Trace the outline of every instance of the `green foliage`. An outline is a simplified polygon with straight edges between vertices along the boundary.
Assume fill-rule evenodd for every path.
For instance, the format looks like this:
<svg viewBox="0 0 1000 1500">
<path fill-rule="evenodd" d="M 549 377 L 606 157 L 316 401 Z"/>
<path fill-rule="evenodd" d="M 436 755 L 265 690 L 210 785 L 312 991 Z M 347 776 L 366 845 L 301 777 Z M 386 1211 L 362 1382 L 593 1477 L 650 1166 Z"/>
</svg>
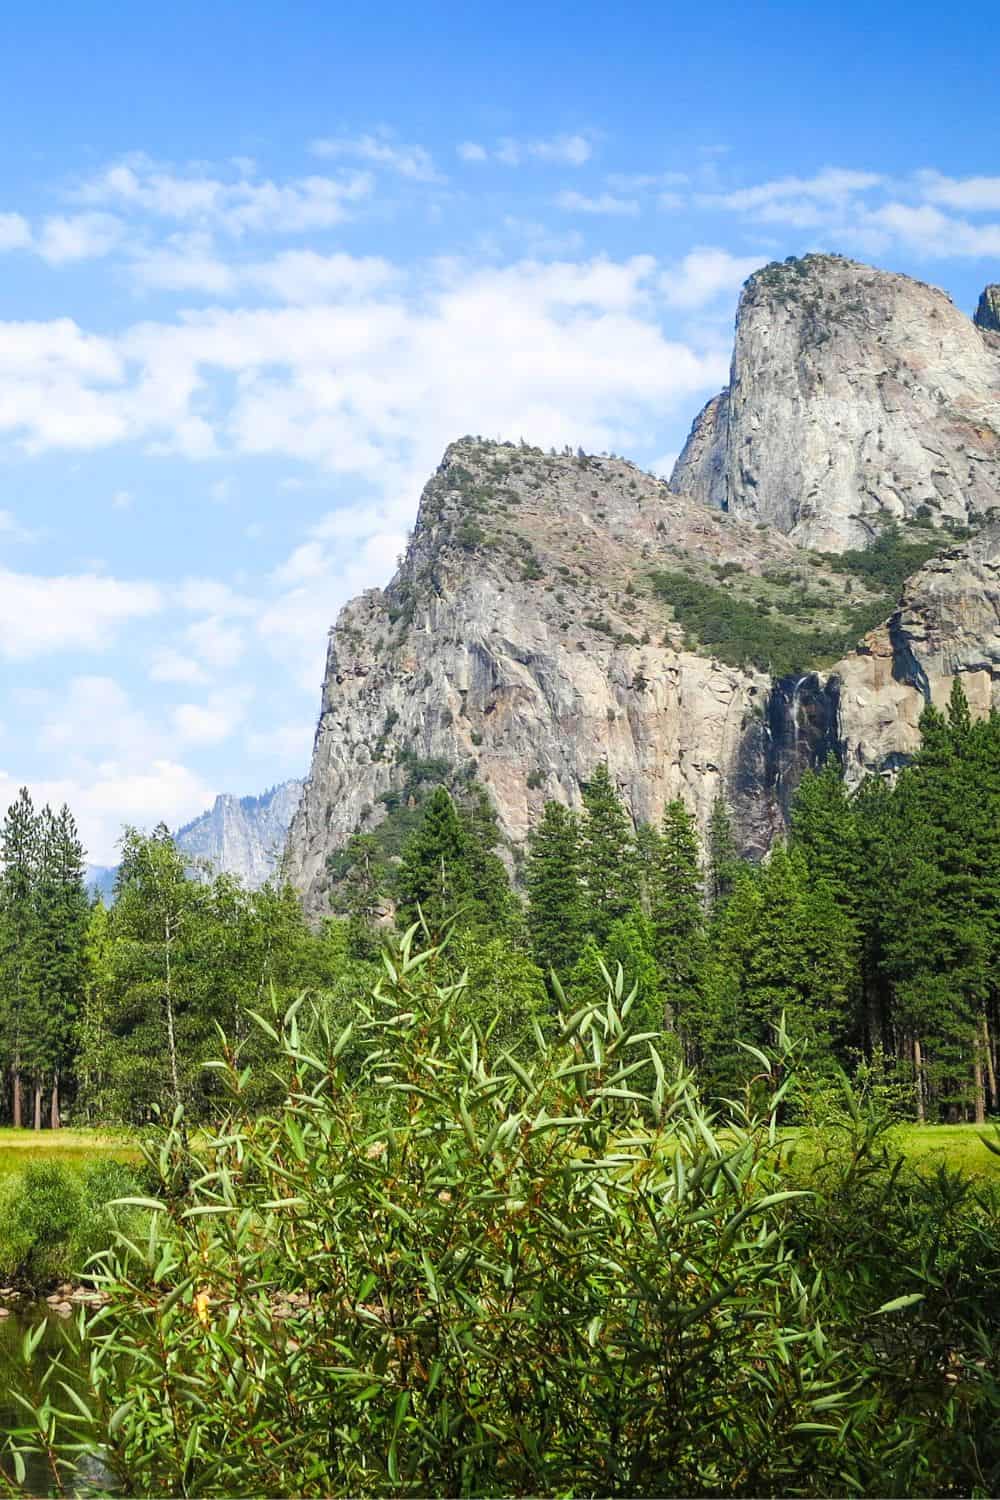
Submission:
<svg viewBox="0 0 1000 1500">
<path fill-rule="evenodd" d="M 615 921 L 628 915 L 639 903 L 640 885 L 634 834 L 629 817 L 611 780 L 606 762 L 600 762 L 583 793 L 585 815 L 581 825 L 580 864 L 585 895 L 586 927 L 600 945 L 604 942 Z"/>
<path fill-rule="evenodd" d="M 504 867 L 493 850 L 497 840 L 496 820 L 481 789 L 472 795 L 469 805 L 461 816 L 445 788 L 438 787 L 424 806 L 421 821 L 403 848 L 401 862 L 394 881 L 399 916 L 404 925 L 422 919 L 430 932 L 440 934 L 450 920 L 458 916 L 463 923 L 488 923 L 501 932 L 513 916 L 514 902 Z"/>
<path fill-rule="evenodd" d="M 824 561 L 833 571 L 852 574 L 878 589 L 893 600 L 897 598 L 904 582 L 942 549 L 941 540 L 905 541 L 904 535 L 895 523 L 885 528 L 867 549 L 850 549 L 838 554 L 824 554 Z"/>
<path fill-rule="evenodd" d="M 531 830 L 525 880 L 528 897 L 527 924 L 535 961 L 546 975 L 551 971 L 565 978 L 578 955 L 585 928 L 586 917 L 582 884 L 579 823 L 575 815 L 558 802 L 546 801 L 541 821 Z"/>
<path fill-rule="evenodd" d="M 647 886 L 652 934 L 652 947 L 658 968 L 662 1010 L 661 1022 L 687 1038 L 689 1013 L 696 1007 L 705 964 L 704 900 L 697 833 L 693 819 L 680 800 L 666 804 L 660 835 L 653 841 Z"/>
<path fill-rule="evenodd" d="M 114 1199 L 137 1193 L 140 1183 L 134 1170 L 111 1159 L 94 1163 L 82 1174 L 57 1161 L 29 1162 L 22 1172 L 8 1174 L 0 1182 L 0 1276 L 6 1283 L 19 1282 L 40 1291 L 56 1278 L 82 1274 L 91 1255 L 105 1249 L 113 1236 L 135 1217 L 108 1207 Z"/>
<path fill-rule="evenodd" d="M 849 612 L 844 621 L 800 629 L 783 616 L 761 614 L 756 603 L 687 573 L 659 571 L 652 575 L 653 590 L 670 608 L 685 632 L 704 648 L 732 665 L 752 665 L 777 677 L 795 675 L 843 656 L 865 632 L 871 629 L 891 611 L 892 600 L 881 599 Z"/>
<path fill-rule="evenodd" d="M 150 1148 L 158 1180 L 148 1235 L 119 1239 L 103 1262 L 114 1309 L 91 1325 L 87 1371 L 52 1365 L 15 1445 L 83 1469 L 99 1454 L 125 1493 L 221 1495 L 664 1495 L 993 1493 L 1000 1473 L 994 1352 L 998 1313 L 987 1287 L 1000 1268 L 996 1218 L 955 1186 L 905 1183 L 891 1162 L 879 1121 L 850 1101 L 832 1147 L 801 1185 L 785 1169 L 776 1123 L 795 1059 L 779 1026 L 777 1055 L 756 1055 L 760 1108 L 744 1103 L 721 1133 L 699 1106 L 687 1077 L 671 1077 L 655 1040 L 636 1034 L 621 984 L 595 1004 L 561 1016 L 516 1060 L 494 1047 L 488 1026 L 463 1020 L 460 989 L 435 977 L 441 954 L 413 952 L 408 934 L 350 1032 L 336 1035 L 296 1004 L 273 1031 L 296 1089 L 268 1116 L 247 1105 L 245 1074 L 232 1058 L 223 1068 L 233 1100 L 224 1128 L 195 1151 L 176 1127 Z M 64 1445 L 52 1431 L 50 1392 L 72 1436 Z M 360 1068 L 347 1078 L 338 1062 L 357 1037 Z"/>
<path fill-rule="evenodd" d="M 0 1032 L 11 1070 L 13 1122 L 20 1125 L 32 1104 L 35 1126 L 42 1125 L 42 1093 L 46 1093 L 46 1123 L 59 1125 L 61 1088 L 71 1067 L 75 1023 L 82 1000 L 85 981 L 84 950 L 88 920 L 83 851 L 71 813 L 65 805 L 57 815 L 47 806 L 37 814 L 26 788 L 7 812 L 0 835 L 0 1010 Z"/>
</svg>

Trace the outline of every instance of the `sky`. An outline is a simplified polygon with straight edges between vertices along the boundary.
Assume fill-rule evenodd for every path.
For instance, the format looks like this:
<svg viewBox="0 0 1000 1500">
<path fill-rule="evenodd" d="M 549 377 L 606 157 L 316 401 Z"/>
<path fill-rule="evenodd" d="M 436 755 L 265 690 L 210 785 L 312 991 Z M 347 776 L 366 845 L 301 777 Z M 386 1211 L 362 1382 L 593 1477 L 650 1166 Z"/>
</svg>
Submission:
<svg viewBox="0 0 1000 1500">
<path fill-rule="evenodd" d="M 618 452 L 666 474 L 697 410 L 726 381 L 738 287 L 759 264 L 814 249 L 836 251 L 941 285 L 970 313 L 984 283 L 1000 279 L 1000 155 L 991 61 L 994 13 L 976 0 L 942 13 L 926 4 L 670 4 L 487 4 L 175 3 L 167 7 L 9 1 L 0 76 L 0 806 L 27 783 L 38 800 L 71 804 L 94 863 L 113 863 L 122 825 L 183 824 L 223 791 L 247 795 L 308 770 L 328 630 L 346 598 L 389 580 L 416 514 L 420 491 L 449 442 L 465 434 Z"/>
</svg>

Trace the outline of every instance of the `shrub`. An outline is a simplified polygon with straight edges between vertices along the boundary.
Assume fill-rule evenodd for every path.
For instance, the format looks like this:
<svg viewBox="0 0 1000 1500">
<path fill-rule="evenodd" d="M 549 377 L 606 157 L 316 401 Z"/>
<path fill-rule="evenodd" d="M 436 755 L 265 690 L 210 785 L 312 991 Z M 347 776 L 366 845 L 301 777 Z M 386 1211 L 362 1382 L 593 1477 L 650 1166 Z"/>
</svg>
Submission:
<svg viewBox="0 0 1000 1500">
<path fill-rule="evenodd" d="M 414 952 L 412 932 L 385 962 L 384 978 L 340 1033 L 296 1003 L 283 1018 L 261 1022 L 283 1053 L 291 1090 L 278 1113 L 257 1117 L 238 1055 L 228 1049 L 218 1068 L 232 1092 L 232 1114 L 216 1137 L 193 1151 L 175 1125 L 149 1152 L 162 1183 L 147 1240 L 110 1251 L 104 1262 L 114 1305 L 92 1331 L 87 1379 L 50 1366 L 50 1387 L 65 1379 L 84 1408 L 82 1462 L 99 1450 L 126 1492 L 219 1495 L 805 1494 L 991 1492 L 989 1380 L 956 1388 L 925 1360 L 915 1392 L 882 1382 L 880 1360 L 897 1378 L 913 1295 L 876 1303 L 862 1273 L 868 1219 L 853 1219 L 851 1278 L 829 1289 L 830 1266 L 812 1251 L 824 1205 L 785 1187 L 776 1126 L 792 1057 L 757 1054 L 759 1109 L 738 1101 L 723 1132 L 700 1108 L 689 1078 L 671 1073 L 656 1035 L 634 1031 L 620 971 L 598 1003 L 535 1018 L 513 1056 L 502 1049 L 489 1010 L 471 1016 L 440 952 Z M 823 1188 L 848 1213 L 842 1169 Z M 49 1447 L 43 1404 L 34 1441 Z M 340 1062 L 350 1047 L 358 1067 L 348 1076 Z M 964 1440 L 948 1460 L 947 1432 Z"/>
</svg>

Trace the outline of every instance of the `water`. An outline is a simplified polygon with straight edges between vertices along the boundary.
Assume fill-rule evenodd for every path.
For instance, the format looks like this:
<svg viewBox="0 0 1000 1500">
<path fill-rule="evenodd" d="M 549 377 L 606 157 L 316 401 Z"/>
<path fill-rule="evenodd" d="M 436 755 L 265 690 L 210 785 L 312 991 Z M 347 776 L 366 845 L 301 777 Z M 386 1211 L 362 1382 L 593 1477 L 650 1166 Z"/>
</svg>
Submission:
<svg viewBox="0 0 1000 1500">
<path fill-rule="evenodd" d="M 12 1391 L 31 1399 L 33 1381 L 24 1364 L 22 1348 L 25 1332 L 43 1322 L 45 1329 L 32 1361 L 34 1371 L 40 1374 L 47 1364 L 60 1356 L 64 1365 L 82 1373 L 86 1367 L 86 1361 L 72 1336 L 77 1319 L 61 1317 L 47 1310 L 44 1304 L 28 1304 L 0 1321 L 0 1446 L 11 1430 L 26 1425 L 26 1413 L 13 1398 Z M 80 1495 L 112 1492 L 115 1486 L 110 1475 L 95 1461 L 83 1474 L 65 1477 L 66 1491 Z M 40 1456 L 25 1457 L 26 1471 L 24 1493 L 31 1496 L 50 1496 L 58 1493 L 47 1461 Z M 63 1393 L 56 1389 L 53 1393 L 57 1405 L 68 1404 L 59 1400 Z M 5 1459 L 4 1468 L 13 1480 L 13 1466 Z"/>
</svg>

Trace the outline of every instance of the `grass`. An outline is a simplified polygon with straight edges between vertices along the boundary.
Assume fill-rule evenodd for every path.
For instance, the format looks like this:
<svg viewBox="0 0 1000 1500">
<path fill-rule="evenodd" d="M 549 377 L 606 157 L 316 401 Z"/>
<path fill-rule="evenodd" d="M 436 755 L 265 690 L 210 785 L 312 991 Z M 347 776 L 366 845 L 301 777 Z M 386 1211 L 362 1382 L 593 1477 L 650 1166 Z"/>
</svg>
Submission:
<svg viewBox="0 0 1000 1500">
<path fill-rule="evenodd" d="M 979 1127 L 971 1124 L 925 1125 L 907 1124 L 894 1131 L 894 1141 L 910 1165 L 924 1172 L 933 1170 L 942 1164 L 967 1176 L 1000 1181 L 1000 1157 L 989 1150 L 982 1140 L 984 1136 L 1000 1145 L 1000 1132 L 994 1123 Z"/>
<path fill-rule="evenodd" d="M 31 1161 L 57 1161 L 82 1171 L 93 1160 L 110 1157 L 123 1161 L 134 1160 L 137 1154 L 135 1147 L 124 1133 L 105 1130 L 64 1129 L 58 1131 L 0 1128 L 0 1176 L 23 1169 Z"/>
</svg>

